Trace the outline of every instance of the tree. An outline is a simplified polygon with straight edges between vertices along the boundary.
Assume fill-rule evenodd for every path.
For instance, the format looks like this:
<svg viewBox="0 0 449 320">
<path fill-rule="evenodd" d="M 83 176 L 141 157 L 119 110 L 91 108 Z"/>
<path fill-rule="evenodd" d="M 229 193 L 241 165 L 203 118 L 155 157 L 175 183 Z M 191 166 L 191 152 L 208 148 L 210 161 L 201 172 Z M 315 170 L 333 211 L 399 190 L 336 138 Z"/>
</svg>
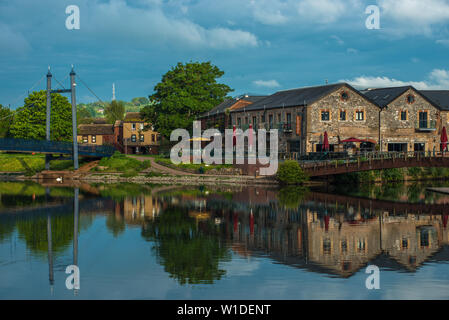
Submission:
<svg viewBox="0 0 449 320">
<path fill-rule="evenodd" d="M 8 136 L 12 120 L 13 120 L 12 113 L 10 109 L 6 107 L 3 107 L 0 103 L 0 138 L 4 138 Z"/>
<path fill-rule="evenodd" d="M 216 79 L 222 77 L 224 72 L 209 62 L 192 62 L 184 64 L 179 63 L 163 76 L 161 82 L 154 87 L 155 93 L 149 98 L 154 104 L 144 107 L 141 111 L 143 118 L 148 122 L 152 123 L 156 130 L 164 136 L 169 137 L 172 130 L 178 128 L 191 129 L 192 123 L 195 118 L 203 113 L 208 111 L 223 101 L 227 94 L 233 90 L 228 86 L 224 84 L 217 83 Z"/>
<path fill-rule="evenodd" d="M 111 123 L 112 124 L 116 122 L 118 120 L 123 120 L 124 118 L 125 110 L 125 106 L 123 101 L 119 101 L 113 100 L 112 102 L 107 105 L 104 111 L 107 122 Z"/>
<path fill-rule="evenodd" d="M 91 123 L 93 117 L 92 116 L 91 112 L 86 107 L 78 105 L 77 108 L 77 123 L 80 124 Z"/>
<path fill-rule="evenodd" d="M 145 105 L 149 103 L 149 99 L 145 97 L 136 97 L 131 100 L 132 104 L 136 106 Z"/>
<path fill-rule="evenodd" d="M 18 109 L 14 117 L 10 130 L 11 135 L 16 138 L 44 140 L 46 137 L 46 90 L 37 92 L 32 92 L 24 101 L 24 106 Z M 66 97 L 56 93 L 51 93 L 51 140 L 62 141 L 72 141 L 72 118 L 71 105 Z"/>
</svg>

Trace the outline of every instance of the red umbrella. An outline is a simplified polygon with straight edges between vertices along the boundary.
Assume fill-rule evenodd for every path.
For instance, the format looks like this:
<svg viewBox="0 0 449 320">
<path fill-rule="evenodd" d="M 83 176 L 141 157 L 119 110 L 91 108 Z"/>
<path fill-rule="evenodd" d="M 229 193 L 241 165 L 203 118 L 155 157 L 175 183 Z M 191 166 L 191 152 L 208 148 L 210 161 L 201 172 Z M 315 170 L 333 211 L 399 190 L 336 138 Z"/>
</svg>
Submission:
<svg viewBox="0 0 449 320">
<path fill-rule="evenodd" d="M 444 126 L 441 134 L 441 137 L 442 151 L 446 151 L 447 148 L 448 138 L 447 134 L 446 129 Z"/>
<path fill-rule="evenodd" d="M 328 151 L 329 149 L 329 144 L 327 131 L 325 131 L 324 134 L 323 149 L 323 150 Z"/>
<path fill-rule="evenodd" d="M 249 127 L 249 148 L 252 152 L 253 140 L 253 133 L 252 124 L 250 124 Z"/>
</svg>

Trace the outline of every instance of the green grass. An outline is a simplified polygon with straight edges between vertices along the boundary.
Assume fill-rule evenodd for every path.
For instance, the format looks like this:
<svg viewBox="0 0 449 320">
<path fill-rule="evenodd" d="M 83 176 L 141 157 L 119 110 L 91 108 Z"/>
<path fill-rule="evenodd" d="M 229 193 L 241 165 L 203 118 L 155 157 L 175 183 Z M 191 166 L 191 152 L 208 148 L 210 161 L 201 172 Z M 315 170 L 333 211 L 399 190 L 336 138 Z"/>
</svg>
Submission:
<svg viewBox="0 0 449 320">
<path fill-rule="evenodd" d="M 45 169 L 45 155 L 41 154 L 16 154 L 0 153 L 0 172 L 23 172 L 29 175 L 32 175 Z M 50 163 L 50 170 L 73 170 L 73 160 L 51 160 Z M 87 161 L 86 160 L 80 159 L 80 166 Z"/>
<path fill-rule="evenodd" d="M 104 158 L 99 162 L 98 166 L 106 167 L 104 168 L 106 169 L 101 171 L 106 172 L 123 172 L 127 176 L 134 176 L 141 171 L 150 167 L 151 167 L 151 162 L 148 160 L 144 161 L 140 161 L 126 156 L 117 152 L 111 157 L 109 158 Z M 95 170 L 99 170 L 96 167 Z"/>
<path fill-rule="evenodd" d="M 195 164 L 191 163 L 185 164 L 186 163 L 181 163 L 177 165 L 171 162 L 171 161 L 172 160 L 160 157 L 156 158 L 156 162 L 162 165 L 169 167 L 186 171 L 194 172 L 198 172 L 202 169 L 199 168 L 204 168 L 205 172 L 209 171 L 213 169 L 217 169 L 218 170 L 224 168 L 232 168 L 232 164 L 211 165 L 206 166 L 205 164 Z"/>
</svg>

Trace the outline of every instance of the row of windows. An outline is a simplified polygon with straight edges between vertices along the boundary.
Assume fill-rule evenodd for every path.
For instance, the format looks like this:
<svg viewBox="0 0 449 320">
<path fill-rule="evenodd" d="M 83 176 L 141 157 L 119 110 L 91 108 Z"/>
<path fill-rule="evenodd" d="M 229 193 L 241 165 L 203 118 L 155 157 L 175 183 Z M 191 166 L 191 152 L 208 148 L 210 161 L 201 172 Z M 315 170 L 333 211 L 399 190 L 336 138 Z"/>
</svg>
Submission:
<svg viewBox="0 0 449 320">
<path fill-rule="evenodd" d="M 364 110 L 356 110 L 354 114 L 354 119 L 357 121 L 364 121 L 365 119 L 365 114 Z M 321 110 L 321 115 L 320 117 L 321 121 L 329 121 L 331 120 L 330 115 L 330 110 Z M 342 109 L 342 110 L 339 111 L 339 120 L 342 121 L 346 121 L 348 118 L 347 111 Z"/>
<path fill-rule="evenodd" d="M 89 143 L 89 139 L 87 138 L 90 136 L 84 135 L 82 137 L 82 142 L 85 143 Z M 91 138 L 91 143 L 96 143 L 96 135 L 92 135 Z"/>
<path fill-rule="evenodd" d="M 244 124 L 249 125 L 247 124 L 251 124 L 255 127 L 256 127 L 258 122 L 257 120 L 258 116 L 253 116 L 252 119 L 252 123 L 250 117 L 246 116 L 245 118 L 244 116 Z M 286 113 L 285 119 L 287 124 L 291 124 L 291 113 Z M 271 114 L 268 117 L 268 121 L 271 127 L 274 123 L 274 116 L 275 115 Z M 282 117 L 280 113 L 276 115 L 277 123 L 282 123 Z M 237 125 L 240 126 L 242 125 L 242 119 L 241 117 L 237 117 Z M 262 114 L 261 119 L 261 123 L 265 123 L 266 121 L 266 116 Z"/>
<path fill-rule="evenodd" d="M 134 134 L 132 134 L 131 137 L 131 142 L 136 142 L 137 140 L 137 136 Z M 140 136 L 139 134 L 139 142 L 143 142 L 145 141 L 145 137 L 142 133 Z M 151 137 L 151 141 L 154 142 L 155 142 L 155 134 L 152 134 Z"/>
</svg>

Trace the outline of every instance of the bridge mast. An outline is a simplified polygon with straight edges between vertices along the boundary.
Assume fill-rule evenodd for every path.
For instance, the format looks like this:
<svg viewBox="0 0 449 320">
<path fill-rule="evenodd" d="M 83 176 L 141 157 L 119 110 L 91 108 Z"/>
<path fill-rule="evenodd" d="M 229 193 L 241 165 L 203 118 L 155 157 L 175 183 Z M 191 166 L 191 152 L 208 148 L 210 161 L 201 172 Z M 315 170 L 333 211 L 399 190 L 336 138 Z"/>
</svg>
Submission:
<svg viewBox="0 0 449 320">
<path fill-rule="evenodd" d="M 74 170 L 78 170 L 79 167 L 78 156 L 77 131 L 77 118 L 76 97 L 75 85 L 76 86 L 75 80 L 75 76 L 76 74 L 72 64 L 72 69 L 70 73 L 71 91 L 72 116 L 72 122 L 73 144 L 73 152 Z"/>
<path fill-rule="evenodd" d="M 46 100 L 46 140 L 50 142 L 50 129 L 51 109 L 51 81 L 52 75 L 50 71 L 50 66 L 48 67 L 47 80 L 47 90 L 46 95 L 47 93 Z M 50 169 L 50 155 L 46 154 L 45 159 L 45 169 L 48 170 Z"/>
</svg>

